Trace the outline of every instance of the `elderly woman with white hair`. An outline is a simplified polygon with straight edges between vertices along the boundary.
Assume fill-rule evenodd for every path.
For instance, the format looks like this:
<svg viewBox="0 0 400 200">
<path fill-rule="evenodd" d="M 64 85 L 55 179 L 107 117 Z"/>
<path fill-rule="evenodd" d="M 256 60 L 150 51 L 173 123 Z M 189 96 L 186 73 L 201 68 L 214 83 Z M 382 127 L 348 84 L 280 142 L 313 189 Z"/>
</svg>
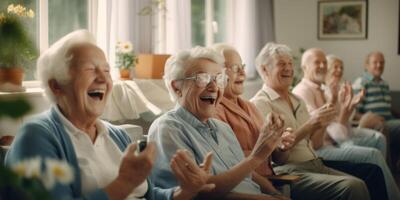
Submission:
<svg viewBox="0 0 400 200">
<path fill-rule="evenodd" d="M 216 108 L 222 97 L 227 80 L 223 67 L 224 58 L 219 54 L 211 49 L 203 47 L 197 47 L 190 50 L 182 51 L 168 59 L 165 69 L 164 80 L 172 98 L 176 101 L 176 107 L 170 111 L 164 114 L 154 121 L 149 130 L 149 141 L 155 141 L 158 148 L 159 157 L 156 162 L 152 175 L 155 185 L 164 188 L 174 187 L 178 182 L 173 175 L 173 171 L 167 163 L 177 149 L 185 149 L 192 153 L 197 163 L 200 163 L 210 151 L 215 155 L 211 169 L 212 175 L 208 182 L 216 185 L 212 191 L 198 193 L 200 198 L 209 199 L 279 199 L 270 195 L 263 194 L 263 187 L 251 180 L 251 172 L 258 167 L 275 148 L 283 131 L 283 122 L 276 114 L 270 114 L 265 125 L 262 129 L 252 152 L 245 158 L 238 141 L 230 126 L 214 118 L 216 112 Z"/>
<path fill-rule="evenodd" d="M 353 96 L 352 89 L 350 83 L 343 81 L 343 74 L 344 68 L 343 61 L 338 57 L 334 55 L 326 55 L 327 63 L 327 71 L 325 79 L 325 84 L 321 87 L 324 91 L 326 97 L 326 101 L 331 103 L 336 106 L 339 114 L 338 119 L 330 124 L 327 128 L 327 132 L 333 140 L 339 144 L 347 145 L 346 144 L 352 145 L 353 144 L 362 146 L 373 147 L 381 151 L 385 159 L 386 155 L 386 140 L 383 134 L 377 131 L 371 129 L 359 127 L 357 128 L 352 128 L 349 122 L 357 104 L 363 97 L 365 93 L 363 92 Z M 343 101 L 347 96 L 347 104 L 338 102 Z M 383 123 L 381 125 L 383 128 Z"/>
<path fill-rule="evenodd" d="M 263 117 L 254 104 L 240 97 L 240 96 L 244 91 L 244 82 L 246 76 L 242 60 L 237 50 L 233 47 L 227 44 L 219 43 L 211 47 L 225 57 L 225 70 L 228 77 L 228 82 L 223 95 L 221 102 L 217 107 L 216 118 L 221 120 L 229 124 L 238 140 L 245 155 L 248 156 L 252 151 L 255 145 L 264 121 Z M 265 160 L 255 171 L 252 177 L 255 182 L 265 184 L 269 194 L 281 195 L 280 193 L 266 177 L 274 174 L 271 164 L 271 157 L 275 163 L 280 163 L 287 159 L 289 150 L 292 146 L 295 139 L 293 134 L 290 133 L 290 129 L 283 133 L 282 138 L 281 145 L 269 156 Z"/>
<path fill-rule="evenodd" d="M 331 168 L 327 167 L 321 159 L 317 157 L 313 147 L 318 143 L 322 143 L 321 135 L 324 132 L 318 131 L 332 120 L 335 115 L 335 111 L 332 107 L 326 106 L 318 109 L 315 115 L 310 116 L 307 110 L 306 104 L 299 98 L 291 93 L 289 89 L 292 83 L 294 74 L 291 50 L 286 45 L 267 43 L 257 56 L 256 61 L 257 70 L 264 82 L 262 88 L 250 101 L 254 103 L 264 117 L 271 112 L 275 112 L 281 115 L 285 122 L 285 128 L 289 127 L 293 129 L 293 133 L 296 137 L 294 145 L 289 151 L 289 156 L 284 164 L 273 168 L 277 174 L 285 173 L 289 173 L 301 176 L 299 181 L 295 182 L 292 188 L 292 195 L 294 199 L 370 199 L 369 193 L 365 184 L 362 180 Z M 382 174 L 378 167 L 371 165 L 371 173 L 378 172 L 381 177 Z M 359 170 L 363 172 L 361 164 L 354 164 Z M 381 185 L 383 180 L 378 179 Z M 369 168 L 365 173 L 369 172 Z M 380 195 L 380 193 L 374 193 Z"/>
<path fill-rule="evenodd" d="M 72 167 L 74 179 L 72 183 L 64 184 L 57 183 L 51 190 L 52 198 L 57 199 L 190 199 L 201 189 L 209 189 L 214 186 L 206 183 L 209 177 L 208 173 L 197 166 L 184 150 L 180 151 L 171 159 L 171 165 L 181 186 L 169 189 L 162 189 L 154 187 L 146 178 L 150 172 L 154 161 L 156 149 L 154 143 L 150 143 L 142 152 L 135 152 L 137 145 L 132 143 L 125 131 L 99 119 L 107 102 L 107 98 L 112 88 L 112 83 L 109 65 L 102 50 L 96 46 L 94 37 L 88 31 L 78 30 L 67 35 L 54 44 L 39 57 L 37 69 L 38 75 L 47 94 L 53 104 L 50 110 L 35 117 L 21 128 L 6 156 L 6 165 L 12 165 L 26 159 L 39 157 L 43 160 L 48 159 L 64 160 Z M 208 159 L 205 168 L 209 167 L 210 161 Z M 184 165 L 189 165 L 191 170 Z"/>
</svg>

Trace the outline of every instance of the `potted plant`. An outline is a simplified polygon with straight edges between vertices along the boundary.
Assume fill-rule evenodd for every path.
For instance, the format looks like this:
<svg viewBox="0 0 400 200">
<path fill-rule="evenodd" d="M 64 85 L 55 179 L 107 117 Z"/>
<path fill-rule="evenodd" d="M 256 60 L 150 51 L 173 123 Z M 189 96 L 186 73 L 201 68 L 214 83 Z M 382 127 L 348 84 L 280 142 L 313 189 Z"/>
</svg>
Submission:
<svg viewBox="0 0 400 200">
<path fill-rule="evenodd" d="M 132 69 L 136 66 L 137 62 L 137 58 L 134 51 L 132 43 L 128 41 L 124 42 L 117 42 L 116 49 L 116 67 L 119 68 L 120 72 L 120 78 L 123 80 L 128 80 L 132 79 Z"/>
<path fill-rule="evenodd" d="M 1 46 L 0 51 L 0 90 L 7 90 L 7 88 L 21 88 L 22 84 L 24 68 L 28 62 L 32 60 L 36 57 L 37 51 L 33 42 L 26 31 L 21 21 L 21 18 L 34 18 L 34 12 L 30 9 L 28 10 L 24 7 L 20 5 L 15 6 L 12 4 L 7 7 L 7 13 L 0 13 L 0 42 Z"/>
<path fill-rule="evenodd" d="M 167 54 L 139 54 L 138 60 L 138 64 L 135 70 L 137 78 L 148 79 L 162 79 L 162 77 L 164 73 L 164 66 L 166 62 L 166 60 L 171 56 Z"/>
</svg>

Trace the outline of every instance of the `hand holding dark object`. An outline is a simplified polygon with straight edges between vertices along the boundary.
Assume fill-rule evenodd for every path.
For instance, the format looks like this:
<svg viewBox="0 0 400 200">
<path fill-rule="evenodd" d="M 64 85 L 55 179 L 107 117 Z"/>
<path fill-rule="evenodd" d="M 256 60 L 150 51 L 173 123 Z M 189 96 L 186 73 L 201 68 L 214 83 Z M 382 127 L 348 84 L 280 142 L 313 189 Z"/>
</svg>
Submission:
<svg viewBox="0 0 400 200">
<path fill-rule="evenodd" d="M 138 154 L 143 151 L 144 151 L 145 147 L 146 149 L 147 144 L 147 140 L 148 139 L 144 138 L 137 141 L 138 148 L 136 150 L 136 154 Z"/>
<path fill-rule="evenodd" d="M 140 185 L 147 178 L 150 173 L 153 166 L 156 155 L 156 147 L 154 143 L 150 142 L 144 150 L 138 154 L 135 153 L 138 147 L 137 143 L 129 145 L 122 159 L 117 179 L 118 179 L 133 189 Z"/>
</svg>

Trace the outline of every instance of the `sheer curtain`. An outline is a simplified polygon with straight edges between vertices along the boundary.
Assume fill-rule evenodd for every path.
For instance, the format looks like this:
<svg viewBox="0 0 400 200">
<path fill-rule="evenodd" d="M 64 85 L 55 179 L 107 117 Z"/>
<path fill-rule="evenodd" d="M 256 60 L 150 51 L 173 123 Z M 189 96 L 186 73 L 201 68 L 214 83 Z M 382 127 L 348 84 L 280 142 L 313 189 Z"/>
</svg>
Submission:
<svg viewBox="0 0 400 200">
<path fill-rule="evenodd" d="M 227 28 L 226 42 L 237 48 L 242 57 L 243 62 L 246 64 L 246 73 L 248 78 L 254 78 L 258 76 L 254 64 L 255 57 L 267 41 L 274 41 L 273 20 L 273 9 L 272 0 L 233 0 L 227 2 L 226 30 Z"/>
<path fill-rule="evenodd" d="M 113 78 L 118 77 L 118 70 L 113 67 L 115 62 L 115 46 L 118 41 L 130 41 L 133 45 L 136 53 L 148 53 L 152 51 L 153 41 L 153 15 L 149 15 L 143 16 L 139 15 L 139 11 L 146 6 L 151 5 L 152 0 L 137 0 L 133 1 L 129 0 L 92 0 L 92 9 L 90 13 L 90 21 L 93 22 L 89 26 L 92 32 L 95 34 L 99 47 L 104 51 L 112 69 L 111 71 Z"/>
<path fill-rule="evenodd" d="M 161 53 L 174 54 L 181 50 L 191 48 L 192 44 L 191 33 L 191 0 L 178 1 L 180 0 L 165 0 L 165 9 L 159 9 L 159 12 L 157 13 L 156 22 L 157 26 L 155 30 L 155 53 Z"/>
<path fill-rule="evenodd" d="M 89 28 L 96 36 L 99 45 L 105 52 L 111 66 L 114 66 L 115 56 L 115 45 L 117 41 L 124 41 L 128 40 L 132 42 L 137 53 L 163 53 L 174 54 L 180 50 L 187 49 L 192 47 L 191 12 L 191 0 L 166 0 L 156 8 L 154 13 L 144 16 L 138 14 L 141 9 L 146 6 L 152 5 L 153 0 L 91 0 L 90 22 L 95 22 L 89 24 Z M 237 48 L 247 66 L 246 71 L 248 78 L 252 78 L 256 77 L 256 70 L 254 66 L 254 60 L 259 50 L 263 47 L 265 43 L 274 40 L 273 21 L 273 0 L 230 0 L 226 2 L 226 31 L 225 42 L 231 44 Z M 113 76 L 116 77 L 117 69 L 112 69 Z"/>
</svg>

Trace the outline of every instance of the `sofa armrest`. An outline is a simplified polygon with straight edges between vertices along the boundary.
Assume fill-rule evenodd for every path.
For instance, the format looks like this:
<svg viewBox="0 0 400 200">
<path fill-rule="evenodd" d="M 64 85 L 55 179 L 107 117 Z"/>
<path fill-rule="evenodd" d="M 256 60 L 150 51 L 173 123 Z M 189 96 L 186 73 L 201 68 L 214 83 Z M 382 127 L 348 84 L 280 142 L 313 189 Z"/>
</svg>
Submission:
<svg viewBox="0 0 400 200">
<path fill-rule="evenodd" d="M 131 124 L 123 124 L 118 126 L 124 129 L 128 134 L 128 135 L 132 141 L 133 142 L 135 142 L 143 137 L 143 128 L 140 126 L 135 125 Z"/>
</svg>

